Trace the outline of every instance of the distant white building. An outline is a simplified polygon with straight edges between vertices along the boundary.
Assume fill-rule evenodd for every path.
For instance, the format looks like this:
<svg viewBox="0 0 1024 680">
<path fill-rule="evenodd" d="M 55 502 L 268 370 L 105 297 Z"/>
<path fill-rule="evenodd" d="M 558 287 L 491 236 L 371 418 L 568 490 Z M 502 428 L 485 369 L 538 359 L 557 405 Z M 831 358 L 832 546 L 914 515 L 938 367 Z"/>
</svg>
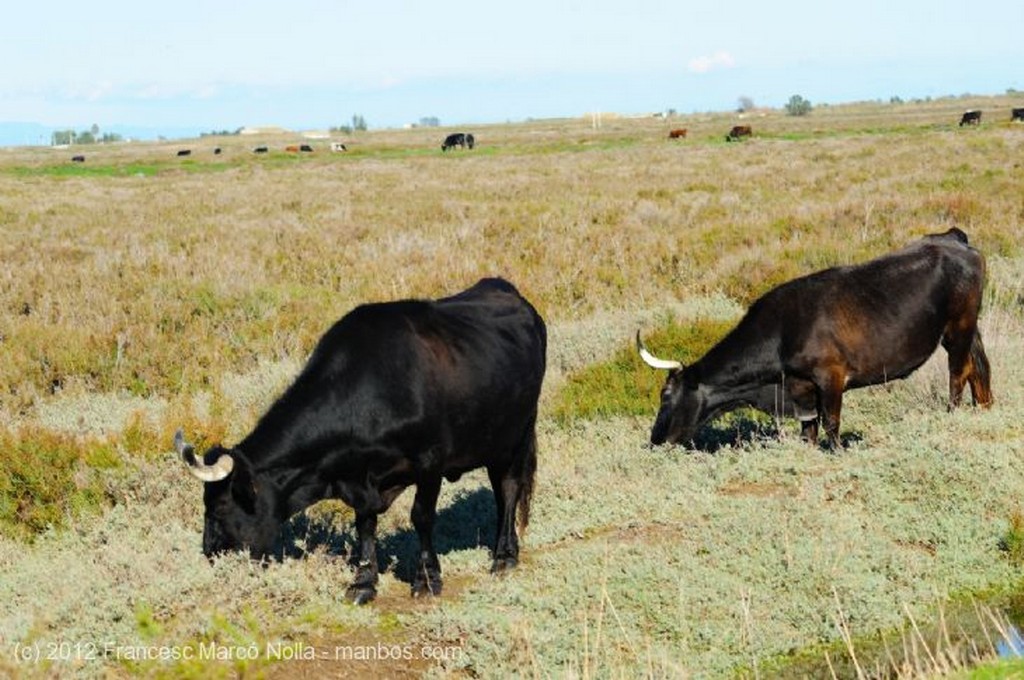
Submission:
<svg viewBox="0 0 1024 680">
<path fill-rule="evenodd" d="M 263 135 L 286 134 L 290 131 L 278 126 L 245 126 L 239 130 L 239 135 Z"/>
</svg>

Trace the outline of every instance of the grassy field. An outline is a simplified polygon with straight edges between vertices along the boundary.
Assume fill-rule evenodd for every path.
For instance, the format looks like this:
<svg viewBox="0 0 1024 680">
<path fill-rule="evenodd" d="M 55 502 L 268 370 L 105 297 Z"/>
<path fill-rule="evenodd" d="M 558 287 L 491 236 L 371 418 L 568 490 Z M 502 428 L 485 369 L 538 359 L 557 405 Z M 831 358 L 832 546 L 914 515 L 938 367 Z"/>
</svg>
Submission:
<svg viewBox="0 0 1024 680">
<path fill-rule="evenodd" d="M 444 130 L 371 131 L 345 138 L 348 153 L 285 154 L 297 137 L 231 138 L 62 149 L 0 148 L 0 676 L 251 677 L 391 676 L 762 677 L 867 673 L 916 678 L 962 667 L 967 656 L 989 657 L 1006 626 L 1003 606 L 980 607 L 931 632 L 938 612 L 1019 589 L 1024 533 L 1024 125 L 1008 122 L 1012 97 L 821 107 L 801 119 L 770 111 L 747 116 L 754 138 L 726 144 L 735 115 L 589 119 L 472 127 L 478 148 L 440 153 Z M 508 277 L 537 306 L 550 325 L 549 368 L 542 399 L 537 490 L 520 570 L 500 581 L 486 574 L 495 513 L 484 474 L 444 486 L 437 535 L 447 590 L 437 600 L 410 600 L 408 572 L 415 548 L 406 494 L 382 520 L 380 549 L 388 565 L 377 602 L 361 609 L 343 602 L 354 530 L 346 507 L 325 501 L 291 523 L 286 538 L 303 557 L 261 568 L 238 556 L 210 564 L 201 556 L 202 491 L 171 452 L 171 434 L 181 426 L 199 446 L 237 441 L 296 373 L 323 330 L 359 302 L 453 293 L 490 274 Z M 691 359 L 727 330 L 751 300 L 778 282 L 831 265 L 858 262 L 955 225 L 989 258 L 982 327 L 993 370 L 994 408 L 947 413 L 944 351 L 906 381 L 853 392 L 843 402 L 844 450 L 833 454 L 800 442 L 796 424 L 738 412 L 711 425 L 714 452 L 647 446 L 661 379 L 632 356 L 631 339 L 640 327 L 653 350 Z M 956 127 L 964 108 L 985 110 L 980 128 Z M 690 129 L 685 141 L 666 138 L 678 126 Z M 272 147 L 267 156 L 250 153 L 257 142 Z"/>
</svg>

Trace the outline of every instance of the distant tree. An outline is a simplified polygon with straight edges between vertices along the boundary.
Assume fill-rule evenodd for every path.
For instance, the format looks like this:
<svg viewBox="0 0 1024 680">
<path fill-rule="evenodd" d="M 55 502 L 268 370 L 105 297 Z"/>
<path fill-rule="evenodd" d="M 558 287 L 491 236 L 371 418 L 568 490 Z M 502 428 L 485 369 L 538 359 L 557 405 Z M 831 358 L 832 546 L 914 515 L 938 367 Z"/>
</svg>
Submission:
<svg viewBox="0 0 1024 680">
<path fill-rule="evenodd" d="M 104 133 L 100 139 L 101 143 L 111 143 L 123 141 L 122 135 L 115 133 Z"/>
<path fill-rule="evenodd" d="M 420 118 L 418 125 L 422 127 L 440 127 L 440 121 L 438 117 L 434 116 Z"/>
<path fill-rule="evenodd" d="M 363 131 L 367 130 L 367 125 L 365 120 L 362 115 L 356 114 L 352 116 L 352 129 L 359 131 Z"/>
<path fill-rule="evenodd" d="M 811 102 L 798 95 L 793 95 L 784 107 L 788 115 L 795 116 L 803 116 L 808 114 L 811 112 L 812 108 Z"/>
<path fill-rule="evenodd" d="M 738 104 L 737 109 L 740 113 L 751 111 L 755 108 L 755 104 L 753 99 L 748 96 L 740 96 L 738 100 Z"/>
<path fill-rule="evenodd" d="M 902 98 L 898 96 L 892 96 L 889 101 L 889 103 L 894 104 L 902 104 L 903 102 Z"/>
<path fill-rule="evenodd" d="M 75 139 L 75 143 L 82 144 L 93 144 L 96 142 L 96 138 L 91 131 L 82 131 L 76 135 Z"/>
<path fill-rule="evenodd" d="M 94 139 L 100 138 L 99 137 L 100 127 L 95 123 L 91 126 L 90 131 Z"/>
</svg>

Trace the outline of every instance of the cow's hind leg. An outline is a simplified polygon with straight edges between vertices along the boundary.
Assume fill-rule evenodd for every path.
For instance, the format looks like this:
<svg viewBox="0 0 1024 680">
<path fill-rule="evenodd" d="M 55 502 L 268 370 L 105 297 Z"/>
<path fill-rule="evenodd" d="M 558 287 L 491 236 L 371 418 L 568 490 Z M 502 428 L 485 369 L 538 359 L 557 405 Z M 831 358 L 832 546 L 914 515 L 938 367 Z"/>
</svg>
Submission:
<svg viewBox="0 0 1024 680">
<path fill-rule="evenodd" d="M 988 407 L 992 401 L 990 385 L 990 368 L 979 331 L 975 328 L 947 334 L 942 341 L 948 355 L 949 381 L 949 409 L 952 410 L 960 405 L 965 385 L 970 384 L 974 404 Z"/>
<path fill-rule="evenodd" d="M 974 404 L 978 406 L 989 407 L 993 400 L 990 383 L 990 367 L 981 337 L 980 330 L 976 330 L 972 343 L 970 354 L 971 366 L 967 378 L 971 391 Z"/>
<path fill-rule="evenodd" d="M 346 591 L 346 598 L 356 604 L 363 604 L 372 600 L 376 597 L 376 587 L 378 580 L 378 566 L 375 549 L 375 536 L 377 525 L 377 514 L 373 512 L 356 513 L 356 524 L 359 546 L 358 552 L 353 555 L 352 562 L 356 569 L 355 578 Z"/>
<path fill-rule="evenodd" d="M 488 472 L 494 493 L 497 511 L 497 532 L 491 573 L 501 573 L 517 566 L 519 549 L 516 528 L 516 516 L 518 511 L 521 525 L 525 528 L 529 520 L 529 509 L 536 467 L 536 434 L 532 421 L 510 462 L 504 465 L 488 467 Z"/>
<path fill-rule="evenodd" d="M 416 597 L 429 594 L 440 595 L 442 588 L 441 567 L 433 545 L 432 536 L 436 515 L 436 505 L 441 485 L 441 477 L 434 478 L 418 483 L 416 494 L 411 513 L 411 519 L 419 538 L 420 552 L 416 570 L 412 585 L 412 595 Z"/>
</svg>

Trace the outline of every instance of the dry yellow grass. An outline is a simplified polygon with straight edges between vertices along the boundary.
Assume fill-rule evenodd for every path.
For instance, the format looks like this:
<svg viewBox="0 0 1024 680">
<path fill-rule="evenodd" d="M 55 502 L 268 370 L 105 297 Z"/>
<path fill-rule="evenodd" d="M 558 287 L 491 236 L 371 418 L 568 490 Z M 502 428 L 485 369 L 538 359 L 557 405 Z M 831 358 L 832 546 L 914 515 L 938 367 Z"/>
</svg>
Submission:
<svg viewBox="0 0 1024 680">
<path fill-rule="evenodd" d="M 899 623 L 901 601 L 922 607 L 948 592 L 1010 580 L 994 545 L 1023 488 L 1016 480 L 1024 403 L 1020 371 L 1024 126 L 1008 124 L 1010 98 L 820 108 L 803 120 L 772 113 L 750 119 L 756 137 L 737 145 L 723 142 L 734 116 L 714 114 L 658 119 L 569 120 L 474 128 L 478 149 L 440 153 L 441 130 L 380 131 L 349 138 L 349 153 L 256 157 L 248 149 L 259 140 L 279 148 L 294 138 L 212 140 L 89 148 L 84 166 L 69 167 L 67 149 L 0 150 L 0 421 L 11 437 L 56 431 L 85 446 L 99 438 L 124 461 L 105 489 L 118 505 L 97 519 L 70 520 L 76 532 L 44 534 L 34 547 L 3 538 L 0 559 L 11 601 L 4 643 L 100 631 L 121 644 L 142 638 L 167 643 L 280 635 L 329 641 L 359 631 L 385 639 L 456 641 L 484 668 L 521 669 L 536 663 L 543 673 L 628 669 L 639 657 L 670 674 L 706 670 L 713 675 L 836 636 L 815 599 L 837 587 L 865 633 Z M 486 275 L 506 275 L 535 303 L 551 324 L 551 366 L 544 406 L 566 372 L 608 356 L 630 340 L 637 327 L 671 319 L 727 318 L 779 280 L 830 265 L 856 261 L 955 225 L 989 256 L 990 279 L 983 319 L 998 405 L 989 413 L 942 413 L 943 373 L 941 356 L 905 384 L 851 394 L 843 424 L 865 438 L 848 454 L 829 458 L 783 434 L 779 442 L 742 441 L 716 456 L 643 448 L 649 422 L 630 419 L 543 426 L 538 503 L 520 575 L 493 584 L 481 571 L 481 553 L 464 540 L 442 558 L 455 589 L 440 605 L 417 609 L 352 611 L 337 602 L 346 574 L 326 555 L 254 573 L 243 561 L 224 561 L 208 572 L 199 552 L 200 491 L 182 480 L 168 449 L 173 428 L 183 424 L 200 437 L 236 441 L 295 372 L 316 339 L 337 317 L 363 301 L 449 294 Z M 453 516 L 476 509 L 473 479 L 444 496 Z M 583 636 L 613 606 L 621 616 L 596 651 Z M 400 503 L 382 528 L 400 546 L 408 509 Z M 957 129 L 958 112 L 972 106 L 988 111 L 981 129 Z M 381 597 L 389 606 L 404 602 L 407 586 L 388 576 Z M 38 575 L 55 565 L 83 588 L 70 590 Z M 574 625 L 549 630 L 535 621 L 553 614 Z M 669 127 L 689 127 L 687 140 L 666 140 Z M 187 162 L 172 156 L 183 145 L 195 149 Z M 218 579 L 231 584 L 242 597 L 218 590 Z"/>
</svg>

